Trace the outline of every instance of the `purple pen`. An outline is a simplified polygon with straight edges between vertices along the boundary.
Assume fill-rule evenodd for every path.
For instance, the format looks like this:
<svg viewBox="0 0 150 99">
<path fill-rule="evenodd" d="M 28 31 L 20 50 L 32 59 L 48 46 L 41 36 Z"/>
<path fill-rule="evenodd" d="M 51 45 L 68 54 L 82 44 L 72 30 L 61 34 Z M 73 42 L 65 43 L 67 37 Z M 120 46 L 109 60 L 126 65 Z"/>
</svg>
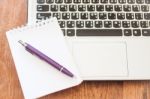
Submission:
<svg viewBox="0 0 150 99">
<path fill-rule="evenodd" d="M 30 53 L 38 57 L 46 62 L 51 65 L 58 70 L 63 73 L 67 75 L 68 76 L 73 77 L 74 76 L 71 72 L 61 65 L 55 61 L 44 54 L 29 44 L 20 40 L 18 42 L 25 47 L 26 50 Z"/>
</svg>

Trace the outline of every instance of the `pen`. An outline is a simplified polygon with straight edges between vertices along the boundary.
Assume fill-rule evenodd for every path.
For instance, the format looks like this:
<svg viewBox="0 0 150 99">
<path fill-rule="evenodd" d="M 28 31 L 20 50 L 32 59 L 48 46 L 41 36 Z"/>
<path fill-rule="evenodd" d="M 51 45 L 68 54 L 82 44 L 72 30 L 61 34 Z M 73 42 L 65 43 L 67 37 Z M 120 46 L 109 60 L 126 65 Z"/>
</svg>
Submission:
<svg viewBox="0 0 150 99">
<path fill-rule="evenodd" d="M 65 74 L 70 77 L 73 77 L 74 76 L 71 72 L 61 65 L 52 59 L 50 58 L 46 55 L 41 52 L 29 44 L 20 40 L 18 42 L 25 47 L 26 50 L 30 53 L 38 57 L 46 62 L 61 72 Z"/>
</svg>

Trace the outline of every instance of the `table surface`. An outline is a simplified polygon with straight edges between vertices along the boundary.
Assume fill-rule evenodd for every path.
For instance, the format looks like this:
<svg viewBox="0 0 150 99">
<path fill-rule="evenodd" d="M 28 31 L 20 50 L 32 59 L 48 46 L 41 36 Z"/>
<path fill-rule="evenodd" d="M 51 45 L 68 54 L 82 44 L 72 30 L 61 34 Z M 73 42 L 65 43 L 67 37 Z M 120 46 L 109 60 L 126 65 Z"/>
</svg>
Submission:
<svg viewBox="0 0 150 99">
<path fill-rule="evenodd" d="M 20 26 L 26 23 L 27 23 L 27 0 L 0 0 L 0 99 L 21 99 L 23 98 L 23 94 L 20 86 L 15 67 L 11 54 L 6 37 L 5 33 L 6 31 L 15 27 Z M 150 99 L 150 81 L 93 81 L 89 82 L 88 81 L 84 82 L 80 85 L 66 90 L 42 97 L 40 98 L 43 99 L 93 99 Z"/>
</svg>

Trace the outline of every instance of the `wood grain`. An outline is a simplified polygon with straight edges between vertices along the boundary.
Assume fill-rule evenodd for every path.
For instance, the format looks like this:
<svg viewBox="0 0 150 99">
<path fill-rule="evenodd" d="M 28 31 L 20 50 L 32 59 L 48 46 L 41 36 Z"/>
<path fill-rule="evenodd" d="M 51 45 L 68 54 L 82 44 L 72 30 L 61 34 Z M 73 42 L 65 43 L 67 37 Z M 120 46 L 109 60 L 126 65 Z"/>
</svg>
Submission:
<svg viewBox="0 0 150 99">
<path fill-rule="evenodd" d="M 0 99 L 23 99 L 23 93 L 22 93 L 15 67 L 10 51 L 6 37 L 5 33 L 6 31 L 15 27 L 20 26 L 26 23 L 27 21 L 27 0 L 0 0 Z M 66 90 L 42 97 L 40 98 L 43 99 L 150 99 L 150 81 L 94 81 L 90 82 L 86 81 L 87 82 L 84 82 L 80 85 Z"/>
</svg>

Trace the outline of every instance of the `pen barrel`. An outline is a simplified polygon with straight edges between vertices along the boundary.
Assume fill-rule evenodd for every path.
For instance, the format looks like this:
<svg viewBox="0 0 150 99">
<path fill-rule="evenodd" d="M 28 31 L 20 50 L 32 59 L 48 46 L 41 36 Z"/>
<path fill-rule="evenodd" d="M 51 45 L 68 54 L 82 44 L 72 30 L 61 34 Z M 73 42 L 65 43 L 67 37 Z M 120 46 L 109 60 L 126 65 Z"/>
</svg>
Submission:
<svg viewBox="0 0 150 99">
<path fill-rule="evenodd" d="M 42 60 L 43 60 L 49 64 L 51 65 L 58 70 L 71 77 L 73 77 L 73 74 L 68 70 L 64 67 L 52 59 L 48 57 L 48 56 L 44 54 L 40 51 L 37 49 L 33 47 L 29 44 L 27 44 L 27 46 L 25 48 L 27 51 L 34 55 L 38 57 Z"/>
</svg>

